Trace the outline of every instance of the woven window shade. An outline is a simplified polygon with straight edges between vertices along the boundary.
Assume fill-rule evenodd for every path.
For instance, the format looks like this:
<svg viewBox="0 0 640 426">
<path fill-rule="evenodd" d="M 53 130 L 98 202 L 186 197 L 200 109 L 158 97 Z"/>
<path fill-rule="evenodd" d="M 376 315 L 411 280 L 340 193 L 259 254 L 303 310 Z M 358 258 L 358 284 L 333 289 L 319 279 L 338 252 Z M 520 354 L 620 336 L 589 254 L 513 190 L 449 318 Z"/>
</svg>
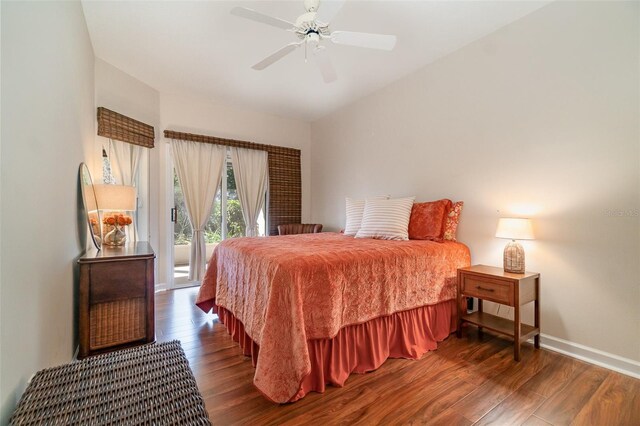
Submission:
<svg viewBox="0 0 640 426">
<path fill-rule="evenodd" d="M 278 235 L 277 225 L 296 223 L 301 223 L 301 195 L 302 197 L 300 150 L 289 148 L 221 138 L 164 130 L 164 138 L 215 144 L 234 147 L 267 151 L 268 155 L 269 179 L 268 199 L 267 228 L 269 235 Z"/>
<path fill-rule="evenodd" d="M 98 127 L 97 135 L 149 148 L 154 148 L 154 127 L 110 110 L 103 107 L 98 107 L 97 111 Z"/>
<path fill-rule="evenodd" d="M 268 152 L 269 180 L 268 225 L 269 235 L 278 235 L 278 225 L 302 223 L 301 218 L 301 174 L 300 151 L 296 151 L 296 153 L 292 154 L 285 152 Z"/>
</svg>

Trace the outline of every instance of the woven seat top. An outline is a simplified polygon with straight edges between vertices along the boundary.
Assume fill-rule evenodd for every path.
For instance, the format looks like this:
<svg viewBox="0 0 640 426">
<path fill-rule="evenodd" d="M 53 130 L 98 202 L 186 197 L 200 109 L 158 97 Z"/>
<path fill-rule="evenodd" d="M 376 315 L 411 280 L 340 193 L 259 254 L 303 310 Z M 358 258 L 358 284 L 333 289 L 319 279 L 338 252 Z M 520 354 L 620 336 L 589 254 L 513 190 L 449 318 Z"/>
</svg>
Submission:
<svg viewBox="0 0 640 426">
<path fill-rule="evenodd" d="M 10 421 L 11 425 L 62 425 L 77 424 L 100 425 L 211 425 L 203 401 L 179 341 L 145 345 L 96 356 L 38 372 L 32 379 L 21 399 Z"/>
</svg>

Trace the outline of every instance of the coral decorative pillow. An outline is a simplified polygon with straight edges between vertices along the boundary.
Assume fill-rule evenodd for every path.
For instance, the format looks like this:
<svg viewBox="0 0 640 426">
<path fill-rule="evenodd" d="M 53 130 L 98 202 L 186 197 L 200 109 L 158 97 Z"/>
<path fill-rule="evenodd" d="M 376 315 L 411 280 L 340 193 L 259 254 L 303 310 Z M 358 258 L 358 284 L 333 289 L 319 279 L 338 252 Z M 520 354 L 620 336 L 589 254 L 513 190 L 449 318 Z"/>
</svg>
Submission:
<svg viewBox="0 0 640 426">
<path fill-rule="evenodd" d="M 365 200 L 357 200 L 346 197 L 346 222 L 344 231 L 344 235 L 355 236 L 360 228 L 363 216 L 365 205 Z M 389 198 L 389 196 L 377 196 L 372 199 L 383 199 L 385 200 Z"/>
<path fill-rule="evenodd" d="M 456 234 L 460 216 L 464 203 L 463 201 L 459 201 L 454 203 L 449 211 L 447 217 L 443 236 L 444 240 L 456 241 Z"/>
<path fill-rule="evenodd" d="M 412 207 L 415 197 L 403 198 L 384 200 L 367 199 L 365 205 L 361 227 L 356 234 L 355 238 L 370 238 L 392 240 L 408 240 L 408 225 Z"/>
<path fill-rule="evenodd" d="M 442 240 L 447 216 L 452 204 L 450 200 L 446 199 L 436 201 L 420 203 L 414 203 L 411 213 L 408 230 L 409 239 L 422 240 Z"/>
</svg>

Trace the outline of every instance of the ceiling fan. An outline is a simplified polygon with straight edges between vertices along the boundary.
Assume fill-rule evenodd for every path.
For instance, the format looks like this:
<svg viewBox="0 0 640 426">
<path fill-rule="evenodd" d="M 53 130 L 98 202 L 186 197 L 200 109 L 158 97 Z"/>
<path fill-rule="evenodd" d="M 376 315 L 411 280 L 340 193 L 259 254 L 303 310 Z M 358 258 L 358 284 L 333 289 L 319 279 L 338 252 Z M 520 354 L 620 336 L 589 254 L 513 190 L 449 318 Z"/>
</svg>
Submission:
<svg viewBox="0 0 640 426">
<path fill-rule="evenodd" d="M 391 51 L 396 46 L 396 35 L 389 35 L 342 31 L 330 31 L 329 22 L 332 16 L 318 14 L 320 0 L 304 0 L 305 13 L 299 16 L 294 23 L 264 14 L 255 10 L 243 7 L 236 7 L 231 10 L 231 14 L 254 21 L 286 30 L 295 34 L 299 40 L 286 45 L 251 67 L 256 70 L 262 70 L 304 45 L 305 49 L 305 61 L 307 54 L 307 49 L 311 50 L 325 82 L 329 83 L 337 80 L 337 75 L 330 58 L 326 51 L 326 47 L 321 42 L 327 39 L 336 44 L 338 44 Z"/>
</svg>

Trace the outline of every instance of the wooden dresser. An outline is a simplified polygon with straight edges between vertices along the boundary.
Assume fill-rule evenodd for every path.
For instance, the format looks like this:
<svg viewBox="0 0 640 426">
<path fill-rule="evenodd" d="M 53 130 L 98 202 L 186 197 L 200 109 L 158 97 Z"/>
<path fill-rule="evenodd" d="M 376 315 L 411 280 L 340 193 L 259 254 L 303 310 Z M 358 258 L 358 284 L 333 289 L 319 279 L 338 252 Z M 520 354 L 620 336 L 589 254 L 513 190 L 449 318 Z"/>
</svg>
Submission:
<svg viewBox="0 0 640 426">
<path fill-rule="evenodd" d="M 119 248 L 104 247 L 101 251 L 92 250 L 78 260 L 80 268 L 79 311 L 79 359 L 92 355 L 138 344 L 153 342 L 155 338 L 154 295 L 154 263 L 155 255 L 149 243 L 145 242 L 139 242 Z"/>
</svg>

